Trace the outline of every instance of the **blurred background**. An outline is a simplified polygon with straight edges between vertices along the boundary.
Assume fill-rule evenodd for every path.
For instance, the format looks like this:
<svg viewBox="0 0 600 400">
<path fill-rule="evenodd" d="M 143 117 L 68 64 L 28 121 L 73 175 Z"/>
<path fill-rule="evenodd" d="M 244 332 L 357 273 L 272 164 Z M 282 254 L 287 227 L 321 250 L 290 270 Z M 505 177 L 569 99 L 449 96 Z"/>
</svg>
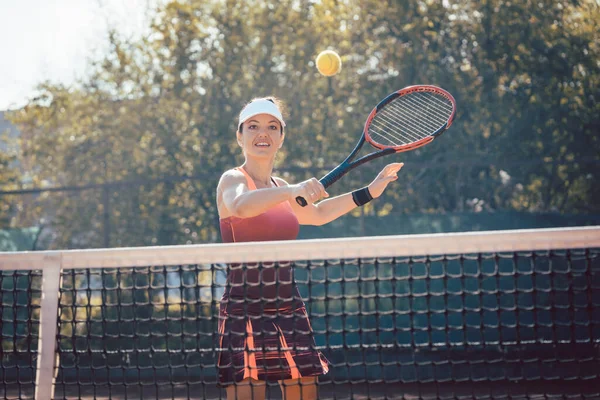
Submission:
<svg viewBox="0 0 600 400">
<path fill-rule="evenodd" d="M 42 0 L 26 2 L 0 1 L 0 33 L 4 36 L 0 77 L 0 251 L 190 244 L 220 241 L 214 189 L 222 173 L 244 161 L 234 136 L 238 111 L 254 96 L 277 95 L 287 104 L 287 140 L 277 159 L 276 174 L 292 182 L 321 176 L 344 159 L 355 144 L 369 111 L 389 92 L 414 84 L 435 84 L 453 93 L 459 107 L 453 127 L 431 145 L 395 157 L 406 164 L 395 184 L 379 199 L 324 227 L 302 227 L 300 238 L 359 236 L 591 225 L 600 225 L 600 3 L 596 0 L 491 0 L 395 1 L 371 0 L 275 1 L 184 0 L 178 1 Z M 352 172 L 328 191 L 333 196 L 368 184 L 384 164 L 393 160 L 389 157 Z M 338 51 L 344 64 L 341 73 L 329 79 L 319 75 L 313 62 L 318 53 L 326 49 Z"/>
</svg>

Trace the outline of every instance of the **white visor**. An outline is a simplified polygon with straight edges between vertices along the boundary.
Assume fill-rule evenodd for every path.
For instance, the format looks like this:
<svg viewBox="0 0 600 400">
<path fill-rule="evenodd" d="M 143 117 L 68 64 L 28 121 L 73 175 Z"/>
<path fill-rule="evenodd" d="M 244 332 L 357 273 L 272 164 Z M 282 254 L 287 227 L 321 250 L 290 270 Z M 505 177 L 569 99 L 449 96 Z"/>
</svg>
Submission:
<svg viewBox="0 0 600 400">
<path fill-rule="evenodd" d="M 239 118 L 238 127 L 243 123 L 252 117 L 261 114 L 267 114 L 272 116 L 278 120 L 284 128 L 286 126 L 281 113 L 276 105 L 272 101 L 264 99 L 260 99 L 250 102 L 241 112 Z"/>
</svg>

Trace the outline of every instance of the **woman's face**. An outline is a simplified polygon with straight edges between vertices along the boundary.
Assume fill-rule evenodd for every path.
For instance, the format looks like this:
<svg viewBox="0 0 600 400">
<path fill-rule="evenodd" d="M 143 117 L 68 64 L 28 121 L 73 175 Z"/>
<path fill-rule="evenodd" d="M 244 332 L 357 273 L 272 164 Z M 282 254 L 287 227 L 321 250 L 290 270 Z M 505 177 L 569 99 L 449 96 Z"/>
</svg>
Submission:
<svg viewBox="0 0 600 400">
<path fill-rule="evenodd" d="M 284 135 L 282 131 L 280 122 L 274 117 L 268 114 L 260 114 L 250 118 L 242 124 L 241 132 L 237 132 L 237 139 L 239 144 L 242 148 L 246 156 L 251 156 L 261 158 L 269 158 L 274 156 L 278 149 L 282 146 L 284 139 Z"/>
</svg>

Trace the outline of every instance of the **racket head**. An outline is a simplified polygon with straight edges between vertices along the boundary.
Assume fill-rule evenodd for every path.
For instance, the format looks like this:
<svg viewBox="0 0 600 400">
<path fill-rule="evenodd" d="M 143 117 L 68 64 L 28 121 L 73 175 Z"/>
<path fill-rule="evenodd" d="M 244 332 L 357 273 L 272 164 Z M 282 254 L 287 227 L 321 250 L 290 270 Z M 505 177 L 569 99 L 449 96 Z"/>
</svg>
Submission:
<svg viewBox="0 0 600 400">
<path fill-rule="evenodd" d="M 367 118 L 364 128 L 365 140 L 379 150 L 392 149 L 396 152 L 402 152 L 412 150 L 430 143 L 435 138 L 440 135 L 451 126 L 456 112 L 456 103 L 454 97 L 447 91 L 438 87 L 430 85 L 414 85 L 392 93 L 380 102 L 371 112 Z"/>
</svg>

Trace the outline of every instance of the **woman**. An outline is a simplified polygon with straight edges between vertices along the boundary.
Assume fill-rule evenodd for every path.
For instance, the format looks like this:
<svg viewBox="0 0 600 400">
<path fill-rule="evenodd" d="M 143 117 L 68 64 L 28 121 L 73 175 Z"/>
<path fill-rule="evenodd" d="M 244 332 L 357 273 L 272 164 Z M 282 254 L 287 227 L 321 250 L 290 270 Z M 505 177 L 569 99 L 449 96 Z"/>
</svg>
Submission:
<svg viewBox="0 0 600 400">
<path fill-rule="evenodd" d="M 219 327 L 220 352 L 218 363 L 220 385 L 227 387 L 227 399 L 265 399 L 266 382 L 279 382 L 284 400 L 317 399 L 316 377 L 328 372 L 328 361 L 317 351 L 305 307 L 294 281 L 290 263 L 280 263 L 276 265 L 231 265 L 228 274 L 228 284 L 221 303 Z M 217 202 L 223 242 L 293 240 L 297 238 L 300 224 L 323 225 L 380 196 L 389 183 L 397 179 L 397 173 L 403 164 L 396 163 L 386 166 L 368 187 L 325 200 L 329 195 L 315 178 L 293 185 L 272 175 L 275 157 L 285 138 L 285 124 L 279 101 L 274 97 L 254 99 L 241 110 L 236 137 L 245 157 L 244 165 L 223 173 L 217 188 Z M 298 195 L 303 197 L 310 203 L 305 207 L 300 207 L 295 200 Z"/>
</svg>

